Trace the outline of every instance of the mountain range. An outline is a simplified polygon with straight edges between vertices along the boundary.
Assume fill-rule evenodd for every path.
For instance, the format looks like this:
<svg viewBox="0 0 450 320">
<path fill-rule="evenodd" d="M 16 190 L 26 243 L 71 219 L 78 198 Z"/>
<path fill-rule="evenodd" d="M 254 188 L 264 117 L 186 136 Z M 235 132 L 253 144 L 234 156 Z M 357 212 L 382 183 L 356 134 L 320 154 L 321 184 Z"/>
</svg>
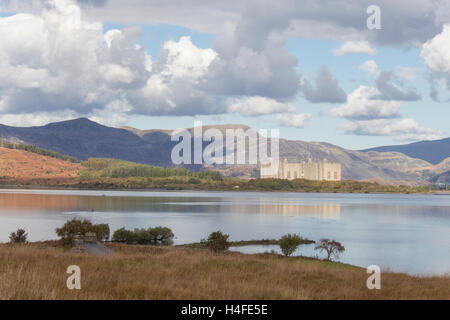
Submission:
<svg viewBox="0 0 450 320">
<path fill-rule="evenodd" d="M 129 127 L 117 128 L 102 125 L 85 118 L 81 118 L 34 127 L 16 127 L 0 125 L 0 139 L 16 142 L 22 142 L 75 157 L 80 160 L 85 160 L 92 157 L 103 158 L 112 158 L 167 167 L 172 165 L 171 156 L 172 149 L 178 142 L 171 141 L 172 130 L 141 130 Z M 320 161 L 325 158 L 329 161 L 342 163 L 342 174 L 344 179 L 391 181 L 440 181 L 447 181 L 450 169 L 450 152 L 449 148 L 450 138 L 441 140 L 421 142 L 409 145 L 382 147 L 359 151 L 345 149 L 335 145 L 324 142 L 309 142 L 280 139 L 280 157 L 291 162 L 312 160 Z M 225 174 L 245 178 L 257 175 L 258 167 L 246 165 L 223 166 L 213 167 Z M 249 129 L 245 125 L 218 125 L 213 127 L 223 131 L 228 128 L 235 128 Z M 196 170 L 201 168 L 191 166 L 190 168 Z"/>
<path fill-rule="evenodd" d="M 450 138 L 447 138 L 439 140 L 423 141 L 402 145 L 383 146 L 362 150 L 364 152 L 372 151 L 385 152 L 399 152 L 409 156 L 409 157 L 421 159 L 426 161 L 432 164 L 437 164 L 441 162 L 450 156 Z"/>
</svg>

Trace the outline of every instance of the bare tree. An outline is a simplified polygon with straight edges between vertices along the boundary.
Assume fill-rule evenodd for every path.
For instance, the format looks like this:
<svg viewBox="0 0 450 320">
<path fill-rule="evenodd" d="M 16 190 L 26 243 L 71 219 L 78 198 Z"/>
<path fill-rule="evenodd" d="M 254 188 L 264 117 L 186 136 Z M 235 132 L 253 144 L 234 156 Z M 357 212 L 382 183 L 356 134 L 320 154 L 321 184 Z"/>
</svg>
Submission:
<svg viewBox="0 0 450 320">
<path fill-rule="evenodd" d="M 339 258 L 339 254 L 345 251 L 344 247 L 341 243 L 334 240 L 324 239 L 320 239 L 320 241 L 316 244 L 315 249 L 316 250 L 320 250 L 320 252 L 326 251 L 327 255 L 327 260 L 331 260 L 332 255 L 333 256 L 337 259 Z"/>
</svg>

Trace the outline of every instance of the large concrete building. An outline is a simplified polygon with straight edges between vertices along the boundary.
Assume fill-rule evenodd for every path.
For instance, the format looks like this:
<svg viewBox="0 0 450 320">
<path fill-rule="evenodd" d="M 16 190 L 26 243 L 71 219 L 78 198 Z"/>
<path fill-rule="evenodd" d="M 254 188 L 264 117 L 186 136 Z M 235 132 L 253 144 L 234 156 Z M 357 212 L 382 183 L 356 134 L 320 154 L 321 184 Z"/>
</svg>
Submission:
<svg viewBox="0 0 450 320">
<path fill-rule="evenodd" d="M 278 170 L 273 170 L 271 164 L 265 165 L 261 165 L 260 172 L 260 178 L 271 178 L 290 179 L 288 180 L 297 179 L 320 180 L 333 181 L 341 181 L 341 164 L 328 162 L 325 158 L 322 162 L 313 162 L 310 158 L 308 162 L 292 163 L 288 163 L 287 159 L 284 159 L 284 161 L 280 162 Z"/>
</svg>

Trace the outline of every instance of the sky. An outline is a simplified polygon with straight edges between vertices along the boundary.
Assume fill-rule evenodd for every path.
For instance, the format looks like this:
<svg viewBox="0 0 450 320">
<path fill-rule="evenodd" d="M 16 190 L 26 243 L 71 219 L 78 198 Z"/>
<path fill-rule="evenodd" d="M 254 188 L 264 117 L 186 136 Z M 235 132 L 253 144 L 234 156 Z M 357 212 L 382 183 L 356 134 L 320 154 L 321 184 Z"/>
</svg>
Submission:
<svg viewBox="0 0 450 320">
<path fill-rule="evenodd" d="M 111 126 L 132 126 L 140 129 L 193 127 L 195 121 L 202 121 L 204 125 L 219 124 L 244 124 L 256 129 L 279 129 L 281 138 L 309 141 L 325 141 L 350 149 L 362 149 L 370 147 L 444 138 L 449 136 L 450 100 L 450 0 L 351 1 L 345 0 L 289 0 L 273 1 L 263 0 L 229 1 L 207 0 L 77 0 L 0 0 L 0 124 L 30 126 L 83 117 Z"/>
</svg>

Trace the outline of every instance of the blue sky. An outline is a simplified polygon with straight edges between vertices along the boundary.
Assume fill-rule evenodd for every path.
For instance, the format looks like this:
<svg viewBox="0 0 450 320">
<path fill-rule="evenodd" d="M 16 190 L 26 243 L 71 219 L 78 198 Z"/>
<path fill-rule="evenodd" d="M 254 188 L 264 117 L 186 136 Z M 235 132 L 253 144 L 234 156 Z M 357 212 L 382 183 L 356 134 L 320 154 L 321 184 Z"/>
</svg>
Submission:
<svg viewBox="0 0 450 320">
<path fill-rule="evenodd" d="M 276 3 L 232 0 L 226 3 L 214 0 L 202 4 L 189 0 L 182 3 L 172 0 L 166 2 L 134 0 L 128 3 L 115 0 L 99 1 L 90 0 L 22 1 L 8 0 L 0 9 L 0 34 L 3 38 L 0 55 L 6 63 L 0 81 L 0 123 L 12 125 L 35 125 L 82 116 L 112 126 L 127 125 L 142 129 L 191 127 L 199 119 L 205 124 L 245 124 L 256 129 L 279 128 L 282 138 L 310 141 L 326 141 L 349 149 L 361 149 L 381 145 L 406 143 L 426 139 L 436 139 L 449 136 L 449 106 L 450 70 L 450 28 L 444 29 L 450 18 L 450 10 L 441 3 L 428 4 L 425 0 L 400 1 L 393 7 L 388 0 L 374 1 L 382 7 L 382 30 L 368 30 L 365 26 L 366 8 L 370 1 L 347 4 L 344 11 L 339 1 L 320 0 L 324 5 L 319 8 L 315 2 L 305 1 L 302 7 L 289 0 Z M 441 103 L 430 97 L 431 83 L 439 94 Z"/>
</svg>

